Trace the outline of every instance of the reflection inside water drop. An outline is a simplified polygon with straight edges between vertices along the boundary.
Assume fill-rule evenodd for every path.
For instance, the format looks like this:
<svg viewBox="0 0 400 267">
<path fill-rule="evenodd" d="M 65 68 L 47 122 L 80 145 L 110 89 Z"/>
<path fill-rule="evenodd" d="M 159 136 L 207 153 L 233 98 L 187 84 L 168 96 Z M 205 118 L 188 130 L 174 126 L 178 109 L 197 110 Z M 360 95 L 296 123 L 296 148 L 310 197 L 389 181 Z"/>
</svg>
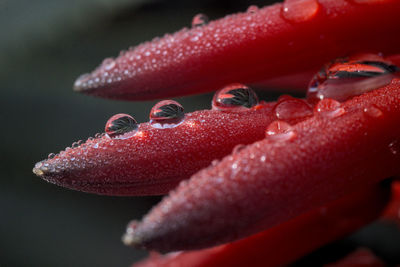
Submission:
<svg viewBox="0 0 400 267">
<path fill-rule="evenodd" d="M 155 128 L 172 128 L 177 126 L 183 122 L 184 118 L 184 109 L 182 105 L 175 101 L 171 100 L 163 100 L 154 105 L 151 111 L 149 116 L 150 120 L 150 124 Z"/>
<path fill-rule="evenodd" d="M 375 54 L 361 54 L 346 58 L 338 59 L 327 65 L 316 74 L 310 82 L 307 94 L 307 98 L 311 100 L 330 98 L 340 101 L 343 101 L 353 96 L 359 95 L 386 85 L 390 83 L 399 68 L 392 63 Z"/>
<path fill-rule="evenodd" d="M 216 92 L 213 98 L 212 104 L 212 108 L 216 110 L 231 110 L 235 109 L 236 110 L 245 108 L 246 109 L 255 106 L 259 103 L 258 98 L 255 92 L 250 88 L 245 85 L 239 83 L 235 83 L 227 86 L 223 88 Z"/>
<path fill-rule="evenodd" d="M 132 137 L 137 132 L 138 126 L 138 125 L 135 119 L 131 116 L 127 114 L 124 114 L 120 113 L 122 114 L 117 114 L 111 117 L 107 122 L 105 127 L 105 131 L 110 138 L 121 139 L 126 139 Z"/>
</svg>

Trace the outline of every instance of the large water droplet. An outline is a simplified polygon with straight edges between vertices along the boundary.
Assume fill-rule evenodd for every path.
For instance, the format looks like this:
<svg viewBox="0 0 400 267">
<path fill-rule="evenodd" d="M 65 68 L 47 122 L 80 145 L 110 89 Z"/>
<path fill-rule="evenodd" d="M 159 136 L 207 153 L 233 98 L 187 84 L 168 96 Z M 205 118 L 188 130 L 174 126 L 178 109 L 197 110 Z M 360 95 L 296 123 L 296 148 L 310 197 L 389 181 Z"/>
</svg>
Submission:
<svg viewBox="0 0 400 267">
<path fill-rule="evenodd" d="M 297 120 L 304 119 L 308 117 L 311 117 L 313 114 L 312 108 L 304 100 L 298 99 L 289 96 L 285 96 L 280 98 L 274 108 L 274 112 L 277 119 L 282 120 Z"/>
<path fill-rule="evenodd" d="M 195 15 L 192 20 L 192 27 L 196 27 L 203 26 L 207 24 L 209 20 L 207 16 L 204 14 L 200 14 L 202 13 Z"/>
<path fill-rule="evenodd" d="M 319 115 L 332 118 L 338 117 L 344 114 L 345 112 L 344 108 L 341 107 L 341 103 L 333 99 L 324 99 L 320 101 L 319 101 L 314 108 L 314 112 Z"/>
<path fill-rule="evenodd" d="M 117 114 L 111 117 L 107 122 L 105 127 L 105 131 L 109 137 L 119 139 L 124 139 L 132 137 L 137 131 L 138 127 L 138 125 L 135 119 L 131 116 L 127 114 L 124 114 L 120 113 L 122 114 Z"/>
<path fill-rule="evenodd" d="M 348 58 L 336 60 L 329 64 L 328 64 L 314 76 L 309 85 L 307 96 L 310 100 L 328 98 L 332 98 L 339 101 L 343 101 L 353 96 L 359 95 L 364 93 L 381 87 L 390 83 L 394 76 L 394 73 L 399 70 L 397 66 L 377 55 L 373 54 L 360 54 Z"/>
<path fill-rule="evenodd" d="M 273 122 L 267 127 L 266 132 L 266 137 L 271 140 L 280 141 L 292 140 L 296 137 L 296 133 L 292 126 L 287 123 L 283 121 L 278 120 Z"/>
<path fill-rule="evenodd" d="M 250 108 L 258 104 L 258 98 L 254 91 L 250 88 L 242 84 L 237 83 L 231 84 L 217 91 L 213 98 L 212 108 L 218 110 L 225 110 L 234 108 L 238 109 L 239 108 Z"/>
<path fill-rule="evenodd" d="M 285 0 L 282 7 L 282 17 L 291 22 L 297 23 L 307 21 L 315 17 L 319 9 L 319 5 L 317 0 Z"/>
<path fill-rule="evenodd" d="M 156 128 L 172 128 L 177 126 L 183 121 L 184 115 L 184 108 L 178 102 L 171 100 L 163 100 L 154 105 L 151 111 L 149 116 L 151 125 Z"/>
<path fill-rule="evenodd" d="M 376 105 L 372 105 L 364 109 L 364 113 L 368 116 L 374 118 L 378 118 L 383 116 L 383 114 L 382 110 L 375 106 Z"/>
</svg>

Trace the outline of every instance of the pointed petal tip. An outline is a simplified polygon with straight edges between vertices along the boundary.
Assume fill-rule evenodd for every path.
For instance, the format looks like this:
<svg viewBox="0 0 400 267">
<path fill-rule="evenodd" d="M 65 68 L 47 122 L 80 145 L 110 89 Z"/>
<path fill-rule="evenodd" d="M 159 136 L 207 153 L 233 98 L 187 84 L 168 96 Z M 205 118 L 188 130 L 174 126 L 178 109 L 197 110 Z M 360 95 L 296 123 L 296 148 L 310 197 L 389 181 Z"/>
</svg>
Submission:
<svg viewBox="0 0 400 267">
<path fill-rule="evenodd" d="M 122 237 L 122 242 L 127 246 L 131 246 L 137 248 L 143 248 L 142 241 L 142 240 L 137 234 L 136 228 L 138 227 L 139 223 L 139 221 L 133 220 L 135 221 L 131 221 L 128 225 L 125 233 Z"/>
<path fill-rule="evenodd" d="M 141 240 L 134 235 L 132 234 L 125 233 L 122 237 L 122 242 L 127 246 L 131 246 L 137 248 L 141 248 Z"/>
<path fill-rule="evenodd" d="M 44 177 L 42 176 L 44 176 L 47 171 L 48 173 L 48 169 L 43 162 L 44 161 L 39 161 L 41 162 L 36 163 L 33 169 L 32 170 L 34 174 L 42 178 Z"/>
<path fill-rule="evenodd" d="M 82 92 L 88 89 L 89 89 L 88 84 L 88 83 L 90 80 L 91 75 L 89 73 L 85 73 L 85 74 L 79 76 L 74 83 L 73 88 L 74 91 L 78 92 Z"/>
</svg>

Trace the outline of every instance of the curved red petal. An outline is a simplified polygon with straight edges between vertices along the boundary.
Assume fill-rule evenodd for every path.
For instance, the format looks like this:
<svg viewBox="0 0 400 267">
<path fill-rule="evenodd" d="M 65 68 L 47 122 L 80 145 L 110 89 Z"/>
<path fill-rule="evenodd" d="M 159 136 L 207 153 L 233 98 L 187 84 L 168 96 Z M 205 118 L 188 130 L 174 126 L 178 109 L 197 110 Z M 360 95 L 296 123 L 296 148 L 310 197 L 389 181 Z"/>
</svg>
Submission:
<svg viewBox="0 0 400 267">
<path fill-rule="evenodd" d="M 373 183 L 400 172 L 400 90 L 400 79 L 394 79 L 390 85 L 354 98 L 342 104 L 343 112 L 338 113 L 336 117 L 315 116 L 294 126 L 295 138 L 283 141 L 266 139 L 248 146 L 239 152 L 223 159 L 220 164 L 210 167 L 195 174 L 189 182 L 184 182 L 148 214 L 134 229 L 128 228 L 129 244 L 165 252 L 186 249 L 197 249 L 216 245 L 245 237 L 285 221 L 318 206 L 338 198 L 366 184 Z"/>
<path fill-rule="evenodd" d="M 379 186 L 363 189 L 345 196 L 340 199 L 283 223 L 277 226 L 242 240 L 208 249 L 190 252 L 175 253 L 164 256 L 154 256 L 133 266 L 140 267 L 158 266 L 162 267 L 173 266 L 187 267 L 250 266 L 283 266 L 297 259 L 319 247 L 327 243 L 340 238 L 350 233 L 379 216 L 389 198 L 390 189 L 389 185 Z"/>
<path fill-rule="evenodd" d="M 382 267 L 387 266 L 383 261 L 376 256 L 373 252 L 366 248 L 359 248 L 342 259 L 334 263 L 326 265 L 326 267 Z"/>
<path fill-rule="evenodd" d="M 367 1 L 324 0 L 313 1 L 288 1 L 284 4 L 276 4 L 256 11 L 236 14 L 211 22 L 207 25 L 190 29 L 184 29 L 174 34 L 155 39 L 122 53 L 116 60 L 109 59 L 90 74 L 83 75 L 75 82 L 75 90 L 94 95 L 111 98 L 134 100 L 150 99 L 212 91 L 231 82 L 253 83 L 257 82 L 277 86 L 295 85 L 304 89 L 311 77 L 309 72 L 319 69 L 325 62 L 350 53 L 371 50 L 388 54 L 399 51 L 400 41 L 396 33 L 400 31 L 400 2 L 395 0 Z"/>
<path fill-rule="evenodd" d="M 65 149 L 54 157 L 37 163 L 33 172 L 49 182 L 69 188 L 92 193 L 112 195 L 152 195 L 163 194 L 174 188 L 183 179 L 188 178 L 197 171 L 209 165 L 212 160 L 219 159 L 231 152 L 235 145 L 242 144 L 250 144 L 265 137 L 265 130 L 269 123 L 275 119 L 273 112 L 274 103 L 265 103 L 246 110 L 225 112 L 214 110 L 207 110 L 186 114 L 183 122 L 175 128 L 159 129 L 152 127 L 150 123 L 140 124 L 137 132 L 133 137 L 126 139 L 112 139 L 105 135 L 99 138 L 91 139 L 77 147 Z"/>
</svg>

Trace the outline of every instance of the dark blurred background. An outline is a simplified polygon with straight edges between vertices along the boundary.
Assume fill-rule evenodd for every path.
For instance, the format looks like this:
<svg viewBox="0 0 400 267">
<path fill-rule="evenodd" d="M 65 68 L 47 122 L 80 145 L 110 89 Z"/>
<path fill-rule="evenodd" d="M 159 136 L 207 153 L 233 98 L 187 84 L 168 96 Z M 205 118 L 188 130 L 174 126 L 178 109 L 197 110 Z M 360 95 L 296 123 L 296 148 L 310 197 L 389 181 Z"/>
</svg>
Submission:
<svg viewBox="0 0 400 267">
<path fill-rule="evenodd" d="M 131 114 L 140 122 L 147 121 L 149 112 L 154 102 L 122 102 L 106 100 L 80 95 L 72 91 L 72 84 L 79 75 L 95 68 L 105 57 L 117 56 L 119 51 L 168 32 L 173 32 L 190 24 L 193 16 L 198 13 L 206 13 L 212 20 L 233 12 L 245 11 L 250 4 L 262 6 L 275 1 L 215 0 L 200 1 L 160 0 L 0 0 L 0 105 L 2 122 L 0 152 L 0 266 L 127 266 L 145 256 L 144 252 L 125 247 L 119 240 L 129 220 L 138 219 L 153 205 L 159 201 L 159 197 L 105 197 L 67 190 L 44 182 L 32 174 L 34 163 L 43 159 L 51 152 L 58 152 L 73 142 L 103 131 L 105 122 L 111 115 L 122 112 Z M 210 108 L 211 94 L 178 99 L 188 112 L 198 109 Z M 378 227 L 376 236 L 383 236 Z"/>
</svg>

